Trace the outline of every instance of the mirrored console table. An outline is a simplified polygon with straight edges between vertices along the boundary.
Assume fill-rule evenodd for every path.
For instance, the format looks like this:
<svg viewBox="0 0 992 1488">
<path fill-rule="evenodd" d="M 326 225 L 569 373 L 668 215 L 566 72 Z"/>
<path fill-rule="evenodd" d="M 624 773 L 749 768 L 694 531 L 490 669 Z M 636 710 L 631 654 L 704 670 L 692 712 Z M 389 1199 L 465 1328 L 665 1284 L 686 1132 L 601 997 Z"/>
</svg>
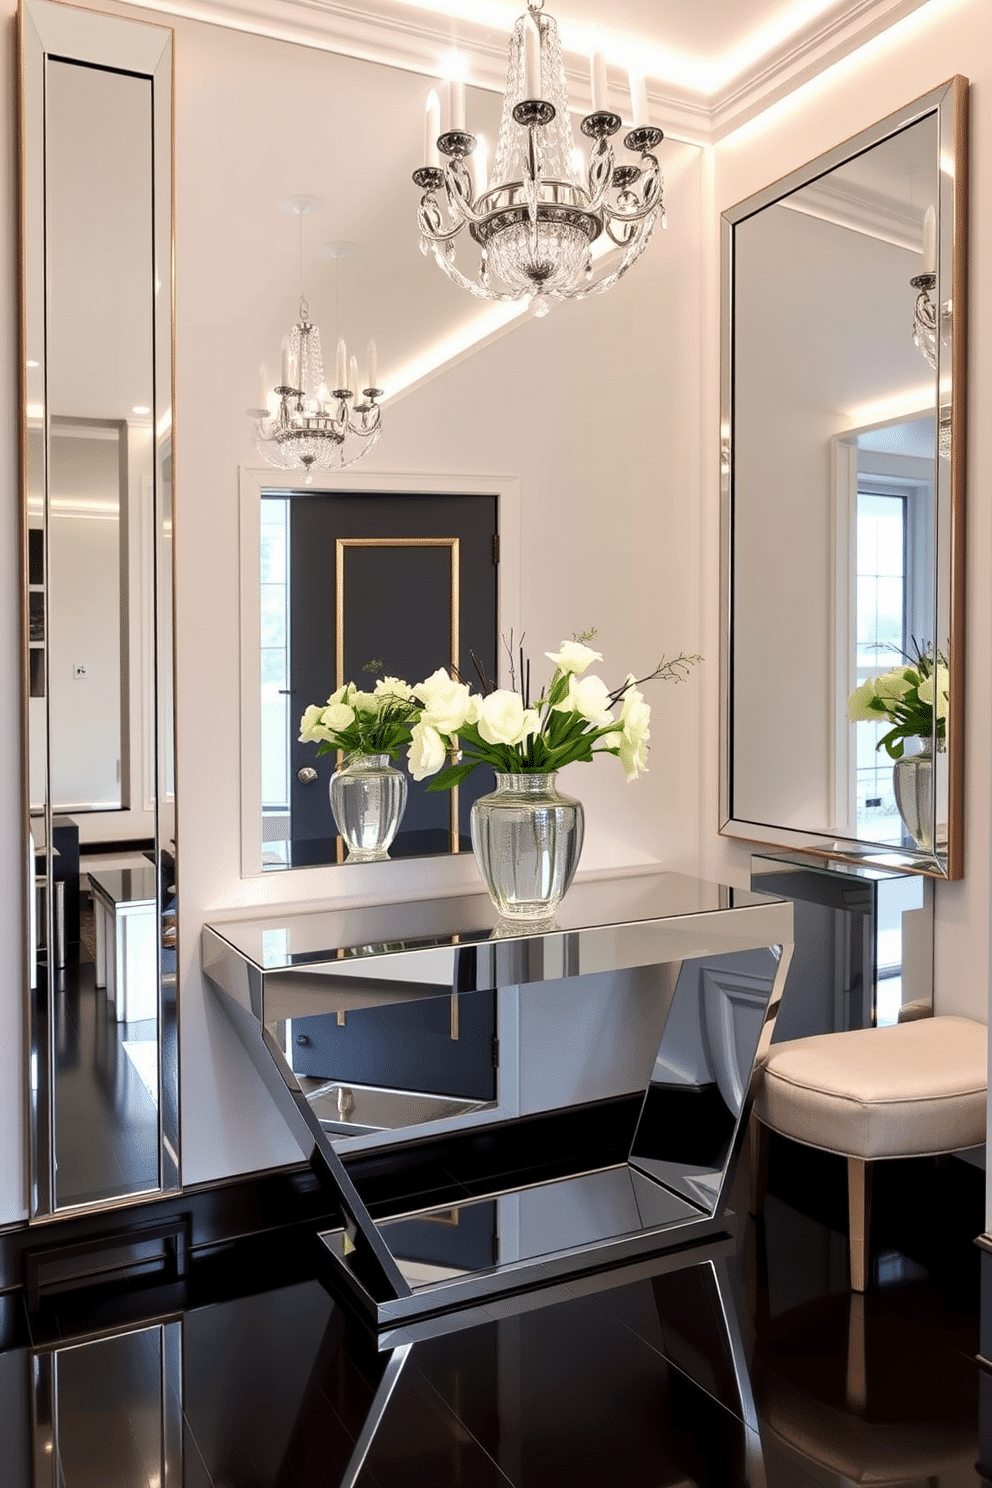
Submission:
<svg viewBox="0 0 992 1488">
<path fill-rule="evenodd" d="M 574 885 L 554 922 L 527 927 L 499 921 L 487 895 L 475 895 L 206 925 L 202 937 L 203 968 L 307 1158 L 327 1168 L 340 1200 L 345 1224 L 320 1236 L 343 1280 L 380 1328 L 619 1264 L 710 1240 L 728 1230 L 727 1200 L 748 1119 L 755 1063 L 770 1042 L 792 948 L 792 905 L 781 899 L 665 873 Z M 332 1142 L 327 1126 L 292 1068 L 293 1020 L 335 1018 L 354 1009 L 566 981 L 581 998 L 585 976 L 656 967 L 653 984 L 663 1012 L 661 1037 L 626 1161 L 590 1171 L 577 1153 L 573 1172 L 518 1188 L 466 1193 L 466 1202 L 373 1221 Z M 486 1246 L 442 1244 L 457 1228 L 464 1237 L 486 1231 Z M 749 958 L 742 974 L 734 964 L 742 952 Z"/>
</svg>

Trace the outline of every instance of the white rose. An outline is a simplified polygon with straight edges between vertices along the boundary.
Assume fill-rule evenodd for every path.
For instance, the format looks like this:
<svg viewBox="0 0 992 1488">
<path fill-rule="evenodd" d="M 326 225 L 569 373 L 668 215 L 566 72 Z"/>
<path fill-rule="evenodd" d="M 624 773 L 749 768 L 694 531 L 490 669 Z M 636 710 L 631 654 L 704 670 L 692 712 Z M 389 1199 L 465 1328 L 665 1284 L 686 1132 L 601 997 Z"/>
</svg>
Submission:
<svg viewBox="0 0 992 1488">
<path fill-rule="evenodd" d="M 344 702 L 350 694 L 355 692 L 355 687 L 353 683 L 345 683 L 328 697 L 326 706 L 328 705 L 332 706 Z"/>
<path fill-rule="evenodd" d="M 642 693 L 632 685 L 629 685 L 621 700 L 621 721 L 629 731 L 640 732 L 648 738 L 651 710 Z M 633 679 L 628 679 L 631 684 Z"/>
<path fill-rule="evenodd" d="M 644 739 L 637 741 L 628 740 L 625 735 L 619 751 L 619 759 L 625 771 L 628 784 L 637 779 L 639 775 L 647 772 L 648 745 Z"/>
<path fill-rule="evenodd" d="M 305 743 L 321 742 L 326 736 L 326 730 L 320 728 L 320 720 L 324 709 L 319 705 L 309 705 L 306 710 L 301 720 L 299 738 L 298 742 Z"/>
<path fill-rule="evenodd" d="M 936 709 L 938 718 L 946 719 L 949 705 L 949 670 L 947 666 L 938 663 L 936 670 Z"/>
<path fill-rule="evenodd" d="M 948 708 L 949 686 L 949 673 L 946 667 L 938 664 L 936 671 L 920 683 L 918 690 L 918 696 L 921 702 L 933 705 L 936 693 L 936 712 L 938 719 L 946 719 Z"/>
<path fill-rule="evenodd" d="M 438 772 L 445 763 L 446 751 L 444 742 L 435 728 L 421 721 L 411 729 L 411 740 L 408 751 L 408 763 L 414 779 L 420 781 Z"/>
<path fill-rule="evenodd" d="M 497 690 L 484 697 L 479 704 L 477 724 L 480 736 L 488 743 L 494 745 L 503 744 L 512 746 L 522 743 L 525 738 L 537 732 L 540 726 L 539 714 L 533 709 L 525 710 L 520 695 L 509 690 Z"/>
<path fill-rule="evenodd" d="M 475 722 L 478 716 L 478 700 L 472 698 L 467 685 L 454 680 L 444 668 L 439 668 L 429 677 L 412 688 L 412 694 L 424 704 L 423 719 L 441 734 L 455 734 L 465 723 Z"/>
<path fill-rule="evenodd" d="M 563 701 L 555 706 L 556 712 L 575 712 L 597 727 L 603 727 L 613 721 L 610 693 L 605 683 L 597 676 L 586 677 L 579 681 L 573 673 L 569 678 L 569 690 Z"/>
<path fill-rule="evenodd" d="M 625 770 L 627 781 L 631 782 L 647 770 L 648 742 L 650 735 L 650 707 L 636 688 L 629 687 L 623 697 L 621 713 L 622 733 L 619 751 L 619 758 Z"/>
<path fill-rule="evenodd" d="M 559 671 L 568 674 L 582 674 L 593 661 L 603 660 L 602 654 L 589 648 L 581 643 L 573 641 L 562 641 L 559 653 L 545 653 Z"/>
<path fill-rule="evenodd" d="M 880 716 L 877 710 L 873 709 L 869 706 L 870 701 L 876 696 L 874 679 L 869 678 L 856 689 L 850 696 L 848 702 L 848 718 L 849 722 L 870 721 L 878 721 Z"/>
<path fill-rule="evenodd" d="M 355 713 L 352 707 L 342 701 L 330 705 L 323 710 L 320 721 L 322 726 L 332 733 L 337 734 L 351 726 L 355 721 Z"/>
<path fill-rule="evenodd" d="M 898 701 L 909 691 L 913 684 L 905 676 L 906 668 L 900 668 L 886 673 L 875 680 L 875 695 L 884 701 Z"/>
<path fill-rule="evenodd" d="M 348 697 L 347 702 L 355 712 L 377 713 L 379 708 L 379 702 L 374 694 L 360 691 L 356 689 Z"/>
<path fill-rule="evenodd" d="M 411 701 L 413 697 L 413 691 L 409 684 L 397 677 L 388 676 L 377 680 L 374 690 L 375 694 L 405 701 Z"/>
</svg>

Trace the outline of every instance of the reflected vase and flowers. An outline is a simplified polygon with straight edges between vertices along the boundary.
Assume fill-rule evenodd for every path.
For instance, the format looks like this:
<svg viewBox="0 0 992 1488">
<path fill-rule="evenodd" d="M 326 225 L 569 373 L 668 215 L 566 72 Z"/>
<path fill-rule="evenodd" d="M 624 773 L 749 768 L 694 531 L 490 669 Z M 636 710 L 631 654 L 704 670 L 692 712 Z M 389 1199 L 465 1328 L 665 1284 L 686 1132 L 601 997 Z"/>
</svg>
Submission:
<svg viewBox="0 0 992 1488">
<path fill-rule="evenodd" d="M 931 853 L 945 845 L 946 828 L 937 824 L 936 805 L 945 796 L 934 788 L 935 775 L 946 760 L 946 732 L 949 697 L 949 669 L 943 652 L 917 646 L 904 663 L 877 677 L 866 679 L 847 700 L 849 721 L 889 722 L 893 726 L 877 741 L 893 761 L 893 790 L 897 808 L 909 835 L 920 849 Z M 906 747 L 908 741 L 917 741 L 918 747 L 907 754 Z"/>
<path fill-rule="evenodd" d="M 301 721 L 300 742 L 316 742 L 318 756 L 337 751 L 344 753 L 344 761 L 332 775 L 329 788 L 331 808 L 335 824 L 347 848 L 349 861 L 384 861 L 401 823 L 408 793 L 406 774 L 393 763 L 410 743 L 412 728 L 421 711 L 407 683 L 395 677 L 380 677 L 371 693 L 361 691 L 349 681 L 330 695 L 326 703 L 308 706 Z"/>
</svg>

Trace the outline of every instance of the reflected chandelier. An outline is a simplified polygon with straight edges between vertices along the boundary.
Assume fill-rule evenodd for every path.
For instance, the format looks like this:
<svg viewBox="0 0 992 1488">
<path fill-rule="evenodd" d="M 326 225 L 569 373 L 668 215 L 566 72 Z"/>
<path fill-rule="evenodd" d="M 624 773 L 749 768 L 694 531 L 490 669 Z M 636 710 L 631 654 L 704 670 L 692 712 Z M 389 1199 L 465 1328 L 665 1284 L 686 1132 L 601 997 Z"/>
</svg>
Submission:
<svg viewBox="0 0 992 1488">
<path fill-rule="evenodd" d="M 633 126 L 623 138 L 634 159 L 616 165 L 610 138 L 621 129 L 621 117 L 608 106 L 605 57 L 598 53 L 591 62 L 592 110 L 581 122 L 582 133 L 592 142 L 588 169 L 574 143 L 560 40 L 554 18 L 542 13 L 543 0 L 527 0 L 528 12 L 518 18 L 510 37 L 507 81 L 494 165 L 488 180 L 477 155 L 474 172 L 468 168 L 479 141 L 465 126 L 463 82 L 449 82 L 447 128 L 440 133 L 440 108 L 434 92 L 428 100 L 425 135 L 425 163 L 412 177 L 423 192 L 418 214 L 422 253 L 432 252 L 437 264 L 453 281 L 479 298 L 508 302 L 534 299 L 538 315 L 546 312 L 551 300 L 580 299 L 615 285 L 645 250 L 658 222 L 665 226 L 663 177 L 654 151 L 665 136 L 647 123 L 647 97 L 643 78 L 631 77 Z M 624 253 L 613 270 L 594 280 L 591 246 L 603 233 Z M 477 278 L 469 278 L 455 264 L 457 240 L 465 228 L 481 249 Z"/>
<path fill-rule="evenodd" d="M 360 390 L 356 357 L 348 358 L 345 342 L 340 337 L 337 344 L 335 390 L 327 390 L 319 329 L 312 320 L 303 290 L 302 257 L 302 218 L 323 205 L 314 197 L 294 197 L 279 206 L 300 217 L 300 295 L 298 319 L 282 342 L 280 382 L 270 391 L 264 366 L 260 370 L 260 407 L 248 411 L 255 421 L 255 446 L 268 464 L 280 469 L 304 469 L 306 485 L 312 482 L 312 470 L 339 469 L 352 465 L 374 446 L 381 432 L 381 412 L 378 402 L 384 390 L 376 386 L 376 343 L 369 341 L 366 387 Z M 336 261 L 353 249 L 353 245 L 330 244 L 327 250 Z"/>
<path fill-rule="evenodd" d="M 938 371 L 939 349 L 942 322 L 949 327 L 951 311 L 950 301 L 938 309 L 935 297 L 937 285 L 936 262 L 936 215 L 933 207 L 928 207 L 924 221 L 923 272 L 910 280 L 911 287 L 917 291 L 913 322 L 913 337 L 914 343 L 932 370 Z M 951 449 L 951 419 L 950 408 L 942 405 L 939 409 L 938 424 L 938 455 L 949 460 Z"/>
</svg>

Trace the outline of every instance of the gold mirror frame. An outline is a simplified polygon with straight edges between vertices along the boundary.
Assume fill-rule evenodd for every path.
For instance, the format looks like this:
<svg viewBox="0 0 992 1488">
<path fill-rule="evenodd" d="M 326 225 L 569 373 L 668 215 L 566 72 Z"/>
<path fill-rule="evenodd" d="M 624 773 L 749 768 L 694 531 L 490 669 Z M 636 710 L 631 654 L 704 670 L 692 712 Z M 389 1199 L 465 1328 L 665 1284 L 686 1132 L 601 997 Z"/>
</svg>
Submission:
<svg viewBox="0 0 992 1488">
<path fill-rule="evenodd" d="M 45 0 L 20 0 L 20 409 L 23 631 L 22 667 L 24 840 L 22 848 L 28 882 L 24 901 L 28 1218 L 119 1207 L 180 1188 L 177 972 L 168 963 L 178 959 L 173 906 L 169 934 L 162 917 L 175 890 L 173 411 L 173 34 L 170 29 Z M 121 570 L 126 602 L 136 609 L 126 623 L 145 647 L 142 695 L 132 694 L 124 629 L 121 630 L 121 706 L 142 719 L 142 760 L 140 771 L 130 757 L 129 740 L 121 744 L 121 808 L 126 811 L 133 798 L 142 817 L 141 848 L 152 839 L 147 941 L 153 968 L 154 998 L 128 1015 L 149 1020 L 145 1006 L 156 1008 L 156 1064 L 141 1076 L 157 1109 L 156 1179 L 113 1187 L 99 1197 L 59 1200 L 55 1151 L 57 1040 L 65 1038 L 58 962 L 59 914 L 54 866 L 51 737 L 59 721 L 51 702 L 52 682 L 49 665 L 52 595 L 49 556 L 52 505 L 50 450 L 54 423 L 49 376 L 58 332 L 50 275 L 53 247 L 46 195 L 49 193 L 48 91 L 53 63 L 147 82 L 148 140 L 137 142 L 147 162 L 147 215 L 140 220 L 144 244 L 141 271 L 149 337 L 144 372 L 152 406 L 142 435 L 148 470 L 118 521 L 139 524 L 145 543 L 140 570 L 141 601 L 127 599 L 135 570 Z M 30 579 L 39 598 L 32 649 Z M 29 530 L 41 527 L 43 537 L 29 555 Z M 118 1083 L 125 1078 L 119 1066 L 101 1071 Z M 170 1048 L 165 1056 L 165 1011 L 168 1002 Z M 109 1021 L 122 1016 L 123 988 Z M 121 816 L 123 838 L 139 843 Z M 31 708 L 32 667 L 35 675 L 35 703 Z M 121 1125 L 121 1143 L 127 1145 L 127 1125 Z M 40 941 L 45 947 L 44 961 L 37 954 Z"/>
<path fill-rule="evenodd" d="M 967 380 L 968 80 L 956 77 L 723 213 L 721 224 L 721 497 L 721 710 L 720 833 L 726 836 L 860 862 L 876 862 L 950 881 L 963 875 L 965 694 L 964 619 L 966 437 Z M 749 819 L 735 798 L 734 717 L 736 482 L 735 333 L 736 329 L 735 232 L 741 224 L 833 170 L 852 161 L 928 116 L 936 119 L 937 243 L 936 303 L 948 312 L 934 377 L 936 418 L 950 423 L 950 459 L 934 456 L 934 524 L 945 536 L 932 576 L 936 615 L 946 616 L 950 703 L 947 721 L 946 755 L 948 763 L 946 847 L 937 838 L 937 810 L 934 806 L 934 848 L 915 850 L 833 833 L 828 826 L 811 830 L 783 822 Z M 801 699 L 788 697 L 789 683 L 779 685 L 781 707 L 802 708 Z M 912 333 L 912 299 L 907 300 L 906 335 Z"/>
</svg>

